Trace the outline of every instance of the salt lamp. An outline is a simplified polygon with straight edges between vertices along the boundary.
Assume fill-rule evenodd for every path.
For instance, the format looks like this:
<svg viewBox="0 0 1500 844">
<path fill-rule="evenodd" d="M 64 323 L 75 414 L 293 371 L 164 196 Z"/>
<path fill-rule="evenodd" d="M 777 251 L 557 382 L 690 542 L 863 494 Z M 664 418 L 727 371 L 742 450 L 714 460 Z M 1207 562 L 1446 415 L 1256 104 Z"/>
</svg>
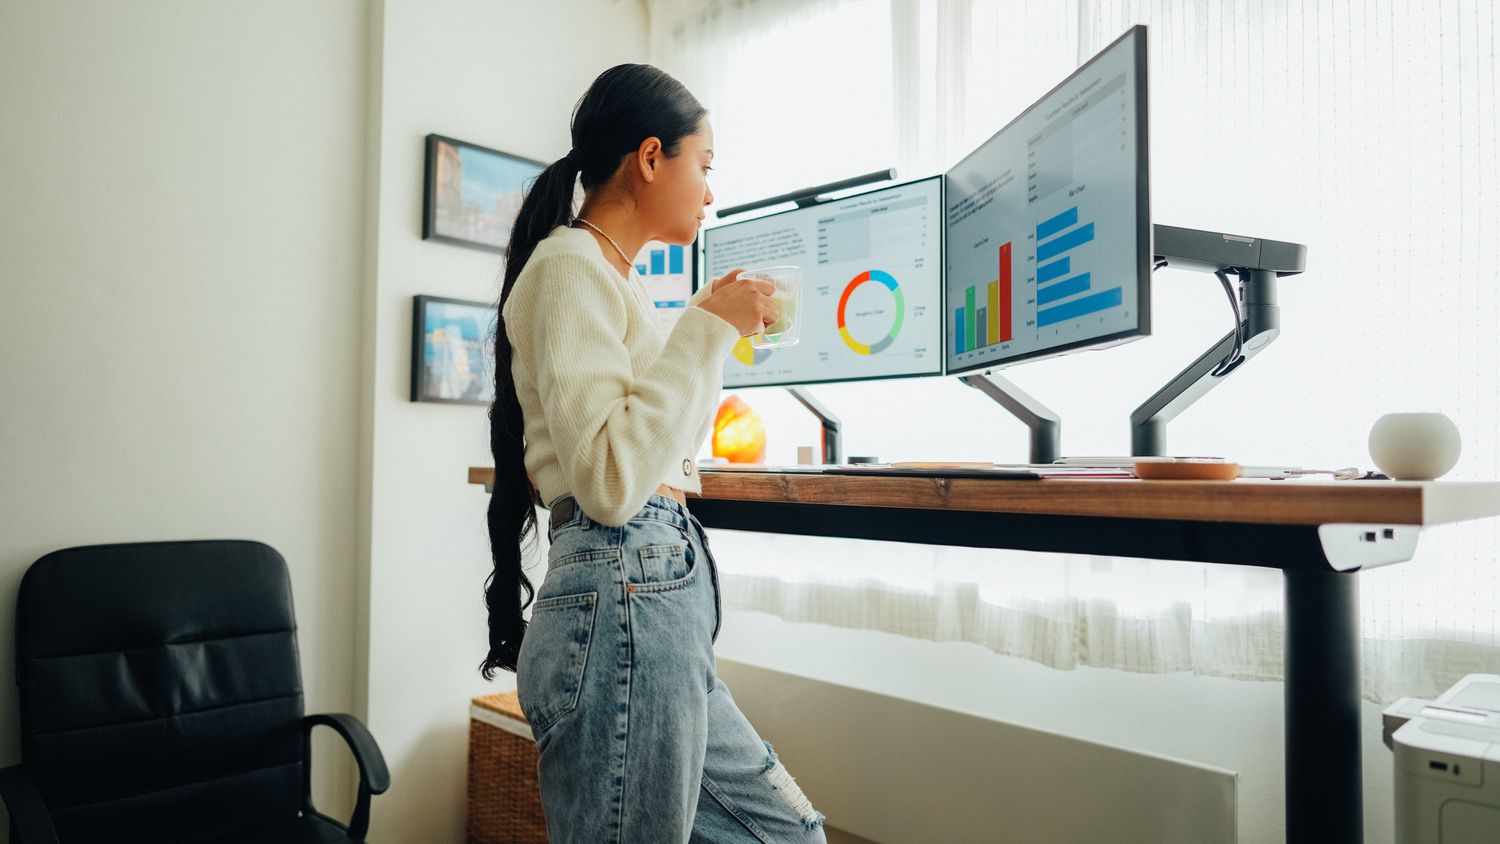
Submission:
<svg viewBox="0 0 1500 844">
<path fill-rule="evenodd" d="M 712 452 L 715 457 L 722 457 L 733 463 L 759 463 L 764 461 L 766 450 L 766 439 L 763 421 L 758 414 L 736 395 L 731 395 L 722 402 L 716 414 L 712 437 Z"/>
</svg>

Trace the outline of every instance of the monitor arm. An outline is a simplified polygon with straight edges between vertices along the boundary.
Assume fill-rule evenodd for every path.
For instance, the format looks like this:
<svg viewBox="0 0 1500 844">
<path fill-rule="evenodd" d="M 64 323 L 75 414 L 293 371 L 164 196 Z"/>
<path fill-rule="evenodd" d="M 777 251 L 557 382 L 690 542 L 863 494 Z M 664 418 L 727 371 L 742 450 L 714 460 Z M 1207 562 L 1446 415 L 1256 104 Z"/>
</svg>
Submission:
<svg viewBox="0 0 1500 844">
<path fill-rule="evenodd" d="M 1026 425 L 1029 432 L 1029 462 L 1036 464 L 1054 463 L 1060 456 L 1060 419 L 1058 415 L 1012 382 L 990 371 L 981 373 L 959 376 L 958 381 L 982 392 Z"/>
<path fill-rule="evenodd" d="M 822 431 L 821 442 L 821 462 L 830 466 L 843 463 L 842 427 L 841 420 L 825 405 L 820 402 L 804 387 L 786 387 L 788 392 L 819 419 Z"/>
<path fill-rule="evenodd" d="M 1239 325 L 1134 411 L 1130 419 L 1132 456 L 1160 456 L 1165 450 L 1165 425 L 1219 383 L 1250 357 L 1264 349 L 1279 333 L 1279 308 L 1276 302 L 1277 278 L 1302 272 L 1306 262 L 1306 247 L 1301 244 L 1246 237 L 1163 225 L 1154 225 L 1154 269 L 1169 267 L 1211 273 L 1227 281 L 1229 274 L 1238 277 Z"/>
</svg>

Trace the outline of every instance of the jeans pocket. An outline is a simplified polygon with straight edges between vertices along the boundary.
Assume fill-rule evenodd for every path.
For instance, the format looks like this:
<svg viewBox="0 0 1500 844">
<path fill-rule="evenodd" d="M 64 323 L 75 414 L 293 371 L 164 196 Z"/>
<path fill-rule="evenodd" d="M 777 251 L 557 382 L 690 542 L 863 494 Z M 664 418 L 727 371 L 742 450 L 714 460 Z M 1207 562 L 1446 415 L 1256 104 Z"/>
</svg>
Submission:
<svg viewBox="0 0 1500 844">
<path fill-rule="evenodd" d="M 693 581 L 697 568 L 697 554 L 690 542 L 677 542 L 668 544 L 643 545 L 638 551 L 639 566 L 631 590 L 638 592 L 654 592 L 667 591 L 684 587 Z"/>
<path fill-rule="evenodd" d="M 577 706 L 593 632 L 598 592 L 588 592 L 539 600 L 533 605 L 531 620 L 525 632 L 517 666 L 517 688 L 520 705 L 534 732 L 539 734 Z"/>
</svg>

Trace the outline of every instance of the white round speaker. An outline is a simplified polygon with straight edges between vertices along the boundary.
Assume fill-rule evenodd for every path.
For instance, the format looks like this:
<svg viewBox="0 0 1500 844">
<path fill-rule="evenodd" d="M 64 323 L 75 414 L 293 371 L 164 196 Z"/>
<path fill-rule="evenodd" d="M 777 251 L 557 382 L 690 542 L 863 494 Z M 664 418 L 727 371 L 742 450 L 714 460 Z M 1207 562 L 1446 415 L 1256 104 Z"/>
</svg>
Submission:
<svg viewBox="0 0 1500 844">
<path fill-rule="evenodd" d="M 1451 419 L 1442 413 L 1428 412 L 1387 413 L 1377 420 L 1370 431 L 1368 445 L 1371 458 L 1379 470 L 1395 480 L 1431 480 L 1443 476 L 1456 465 L 1461 449 L 1459 430 Z"/>
</svg>

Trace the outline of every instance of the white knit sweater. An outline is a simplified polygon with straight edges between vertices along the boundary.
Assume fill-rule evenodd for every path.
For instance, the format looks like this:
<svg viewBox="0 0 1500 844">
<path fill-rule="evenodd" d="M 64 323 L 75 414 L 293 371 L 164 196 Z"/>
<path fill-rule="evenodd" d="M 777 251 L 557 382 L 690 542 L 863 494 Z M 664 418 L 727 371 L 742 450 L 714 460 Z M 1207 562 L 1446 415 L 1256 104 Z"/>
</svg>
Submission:
<svg viewBox="0 0 1500 844">
<path fill-rule="evenodd" d="M 695 305 L 711 291 L 707 285 L 693 297 L 669 336 L 660 329 L 648 293 L 639 277 L 624 278 L 605 259 L 598 242 L 587 230 L 559 226 L 539 243 L 517 279 L 503 310 L 504 326 L 513 348 L 511 369 L 524 417 L 525 464 L 547 504 L 570 492 L 586 514 L 604 524 L 621 525 L 633 517 L 660 483 L 691 492 L 701 491 L 695 457 L 711 425 L 721 388 L 723 363 L 739 335 L 730 323 Z"/>
</svg>

